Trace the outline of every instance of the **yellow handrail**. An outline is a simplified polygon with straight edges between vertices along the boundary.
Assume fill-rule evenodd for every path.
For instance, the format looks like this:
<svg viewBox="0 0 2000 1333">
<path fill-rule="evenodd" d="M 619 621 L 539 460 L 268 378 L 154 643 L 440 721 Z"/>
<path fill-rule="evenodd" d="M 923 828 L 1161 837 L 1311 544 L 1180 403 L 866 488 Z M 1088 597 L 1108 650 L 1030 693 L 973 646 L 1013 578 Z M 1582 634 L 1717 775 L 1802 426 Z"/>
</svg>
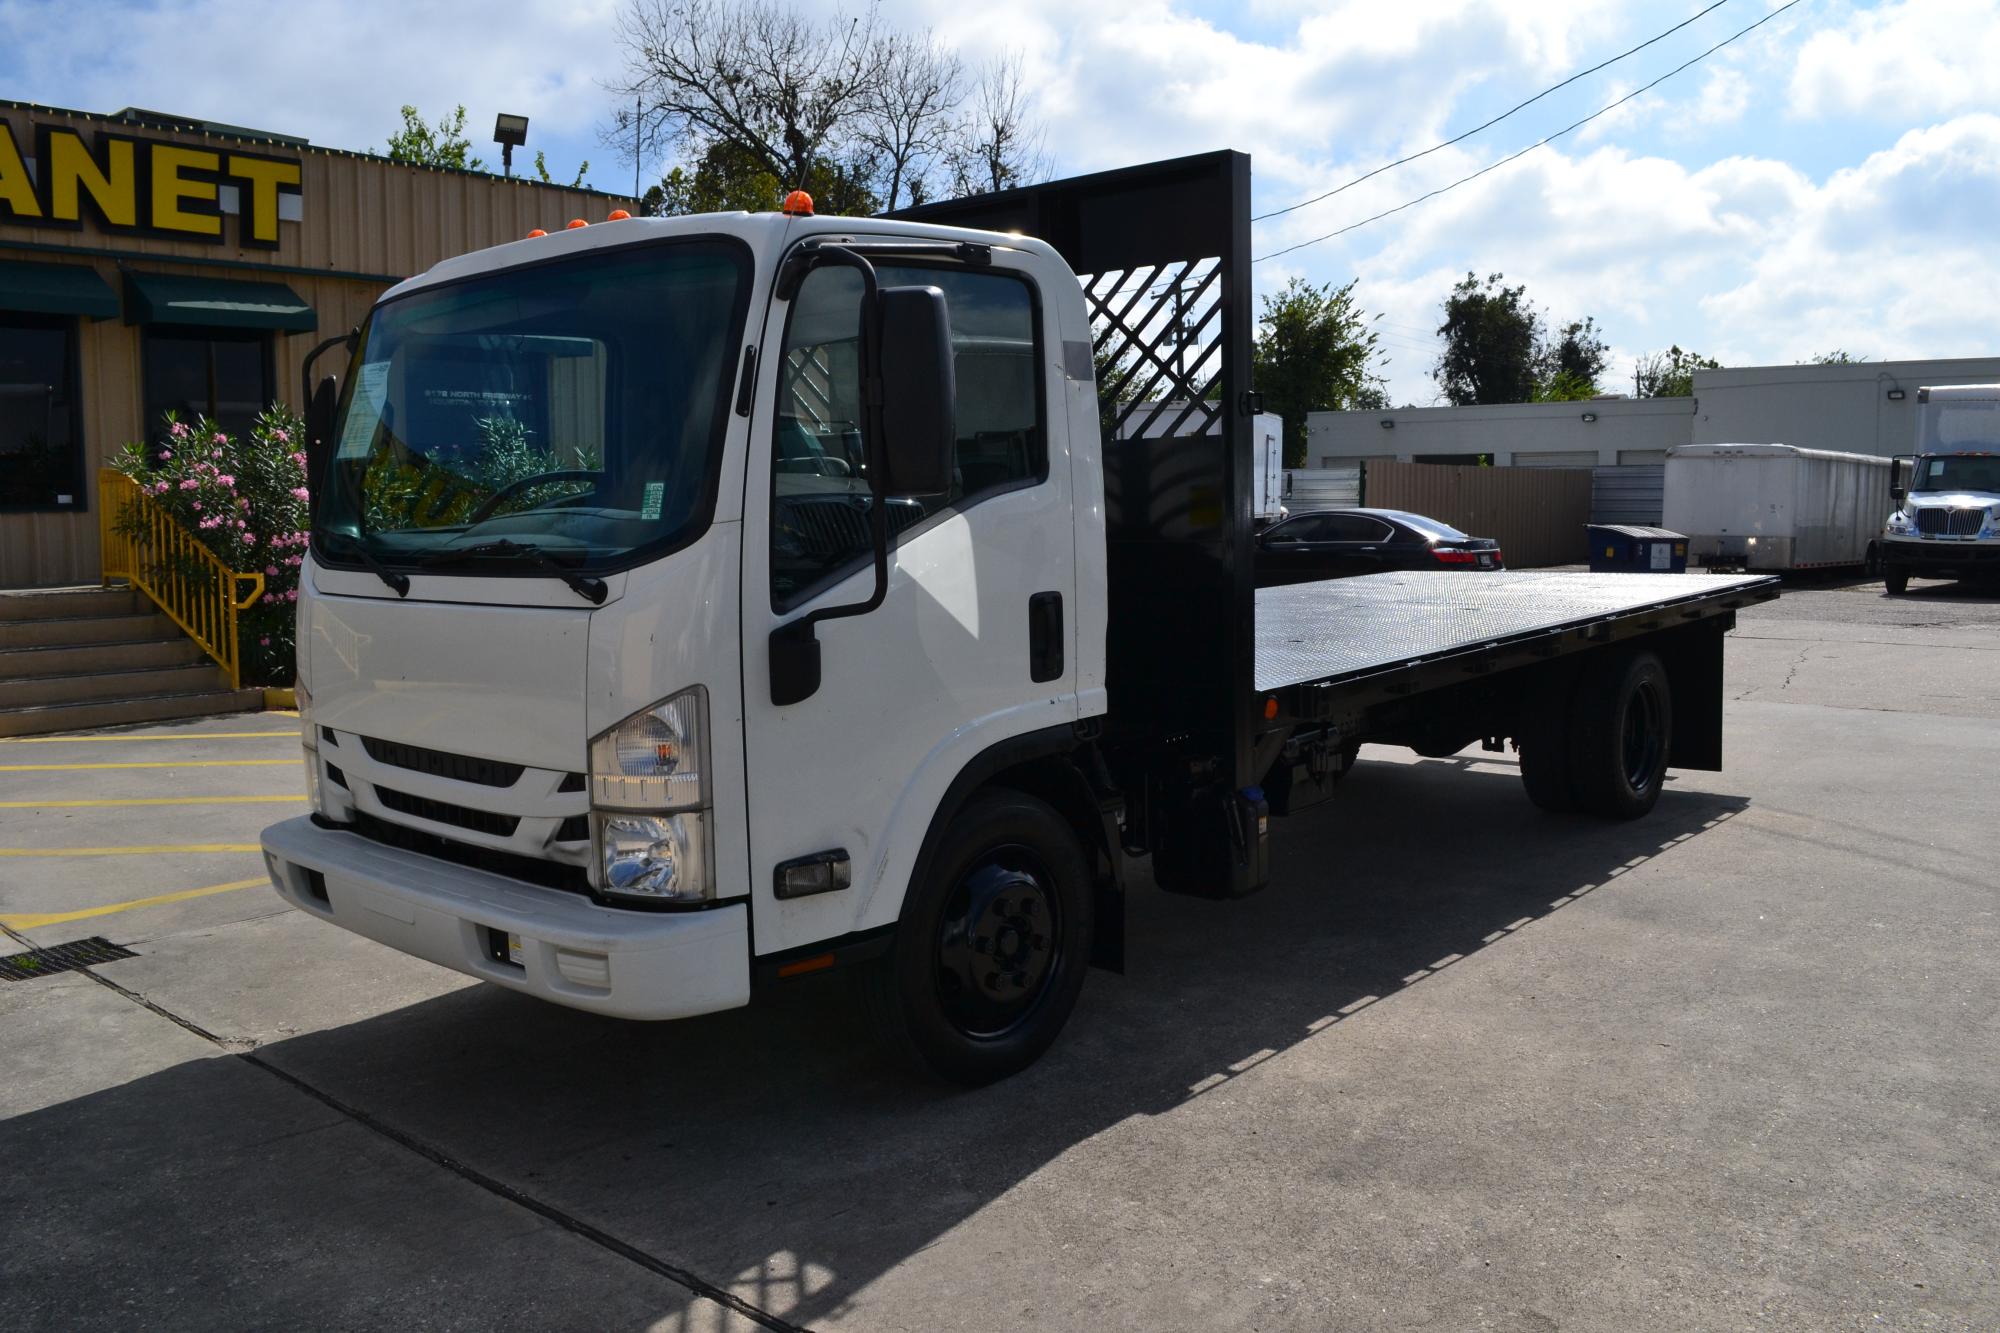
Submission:
<svg viewBox="0 0 2000 1333">
<path fill-rule="evenodd" d="M 255 603 L 264 590 L 264 574 L 234 572 L 148 494 L 142 485 L 122 472 L 106 468 L 99 471 L 99 509 L 103 583 L 120 576 L 141 591 L 225 670 L 232 690 L 241 686 L 241 665 L 237 613 Z M 122 522 L 131 513 L 138 522 Z"/>
</svg>

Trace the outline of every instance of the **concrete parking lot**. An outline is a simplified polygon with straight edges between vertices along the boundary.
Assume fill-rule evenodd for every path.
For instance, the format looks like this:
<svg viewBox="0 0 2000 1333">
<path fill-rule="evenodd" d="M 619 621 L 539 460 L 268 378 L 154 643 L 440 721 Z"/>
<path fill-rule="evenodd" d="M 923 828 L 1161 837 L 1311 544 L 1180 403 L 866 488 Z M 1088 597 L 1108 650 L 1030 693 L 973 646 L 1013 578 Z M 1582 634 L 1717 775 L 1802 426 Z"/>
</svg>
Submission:
<svg viewBox="0 0 2000 1333">
<path fill-rule="evenodd" d="M 1730 646 L 1727 770 L 1676 776 L 1650 820 L 1616 827 L 1540 814 L 1522 796 L 1511 758 L 1471 752 L 1436 762 L 1371 749 L 1334 806 L 1275 825 L 1273 887 L 1241 904 L 1133 894 L 1128 976 L 1093 975 L 1067 1035 L 1037 1068 L 979 1093 L 920 1083 L 876 1056 L 836 974 L 804 979 L 741 1012 L 648 1027 L 558 1009 L 416 962 L 287 909 L 262 882 L 257 830 L 301 808 L 295 720 L 271 713 L 0 745 L 0 920 L 17 949 L 101 936 L 134 956 L 39 980 L 1 981 L 0 1326 L 709 1329 L 1989 1329 L 2000 1325 L 2000 601 L 1941 583 L 1889 600 L 1877 585 L 1825 583 L 1746 614 Z"/>
</svg>

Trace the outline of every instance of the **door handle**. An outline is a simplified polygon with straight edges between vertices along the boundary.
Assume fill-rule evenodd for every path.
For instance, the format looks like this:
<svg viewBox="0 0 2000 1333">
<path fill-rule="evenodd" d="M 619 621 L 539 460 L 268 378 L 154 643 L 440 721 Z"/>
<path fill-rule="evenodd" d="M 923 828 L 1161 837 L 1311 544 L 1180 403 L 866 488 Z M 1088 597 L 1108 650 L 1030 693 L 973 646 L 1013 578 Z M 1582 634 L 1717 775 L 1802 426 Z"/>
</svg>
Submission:
<svg viewBox="0 0 2000 1333">
<path fill-rule="evenodd" d="M 1063 620 L 1062 595 L 1056 591 L 1045 591 L 1031 595 L 1029 606 L 1030 632 L 1030 679 L 1040 683 L 1061 677 L 1064 670 Z"/>
</svg>

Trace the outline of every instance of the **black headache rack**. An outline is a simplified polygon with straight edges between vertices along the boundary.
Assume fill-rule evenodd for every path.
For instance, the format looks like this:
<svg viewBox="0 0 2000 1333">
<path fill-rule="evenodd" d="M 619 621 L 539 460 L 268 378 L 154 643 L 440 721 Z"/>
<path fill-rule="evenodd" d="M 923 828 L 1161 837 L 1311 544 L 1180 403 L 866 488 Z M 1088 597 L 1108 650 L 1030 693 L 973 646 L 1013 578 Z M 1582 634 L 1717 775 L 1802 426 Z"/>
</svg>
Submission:
<svg viewBox="0 0 2000 1333">
<path fill-rule="evenodd" d="M 1265 817 L 1327 794 L 1342 749 L 1365 738 L 1447 755 L 1512 723 L 1537 673 L 1508 672 L 1647 634 L 1666 661 L 1676 686 L 1675 767 L 1720 768 L 1721 642 L 1737 607 L 1776 596 L 1776 579 L 1697 576 L 1663 597 L 1656 576 L 1508 572 L 1381 575 L 1257 591 L 1254 583 L 1250 419 L 1260 405 L 1251 389 L 1250 158 L 1238 152 L 1217 152 L 904 210 L 893 217 L 1039 237 L 1079 274 L 1093 330 L 1092 345 L 1063 348 L 1070 372 L 1088 352 L 1098 380 L 1106 507 L 1109 612 L 1104 752 L 1131 804 L 1127 842 L 1151 850 L 1160 887 L 1212 896 L 1240 896 L 1263 886 L 1266 876 Z M 1293 774 L 1315 774 L 1316 796 L 1305 795 Z"/>
<path fill-rule="evenodd" d="M 1080 278 L 1093 330 L 1092 346 L 1062 349 L 1071 368 L 1088 354 L 1098 377 L 1106 510 L 1109 616 L 1104 751 L 1133 805 L 1129 833 L 1155 848 L 1155 875 L 1166 888 L 1235 895 L 1255 891 L 1266 878 L 1262 803 L 1256 792 L 1255 591 L 1252 561 L 1250 418 L 1258 406 L 1251 394 L 1250 158 L 1227 150 L 904 210 L 895 217 L 1033 236 L 1053 246 Z"/>
</svg>

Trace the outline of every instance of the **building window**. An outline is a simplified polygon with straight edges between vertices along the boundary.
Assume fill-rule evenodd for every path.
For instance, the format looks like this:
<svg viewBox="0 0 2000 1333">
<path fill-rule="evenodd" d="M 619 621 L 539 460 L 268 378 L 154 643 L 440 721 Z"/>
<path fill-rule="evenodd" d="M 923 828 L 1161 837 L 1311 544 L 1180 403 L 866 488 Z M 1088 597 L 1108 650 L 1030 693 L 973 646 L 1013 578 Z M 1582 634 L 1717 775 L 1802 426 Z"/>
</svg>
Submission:
<svg viewBox="0 0 2000 1333">
<path fill-rule="evenodd" d="M 152 438 L 161 436 L 163 414 L 172 410 L 183 421 L 204 414 L 231 436 L 247 432 L 255 416 L 275 401 L 271 335 L 263 330 L 147 325 L 143 342 L 145 429 Z"/>
<path fill-rule="evenodd" d="M 67 316 L 0 313 L 0 509 L 79 510 L 85 508 L 77 409 L 74 319 Z"/>
<path fill-rule="evenodd" d="M 868 561 L 872 548 L 867 510 L 872 502 L 860 429 L 862 411 L 858 364 L 860 277 L 853 269 L 828 267 L 811 272 L 794 300 L 788 323 L 772 446 L 773 506 L 771 579 L 774 610 L 786 611 Z M 907 530 L 942 512 L 964 510 L 985 497 L 1042 481 L 1048 474 L 1038 369 L 1035 295 L 1025 277 L 1002 272 L 880 264 L 876 267 L 881 285 L 932 285 L 944 290 L 949 310 L 956 379 L 954 477 L 947 493 L 892 499 L 889 515 L 893 543 Z"/>
</svg>

